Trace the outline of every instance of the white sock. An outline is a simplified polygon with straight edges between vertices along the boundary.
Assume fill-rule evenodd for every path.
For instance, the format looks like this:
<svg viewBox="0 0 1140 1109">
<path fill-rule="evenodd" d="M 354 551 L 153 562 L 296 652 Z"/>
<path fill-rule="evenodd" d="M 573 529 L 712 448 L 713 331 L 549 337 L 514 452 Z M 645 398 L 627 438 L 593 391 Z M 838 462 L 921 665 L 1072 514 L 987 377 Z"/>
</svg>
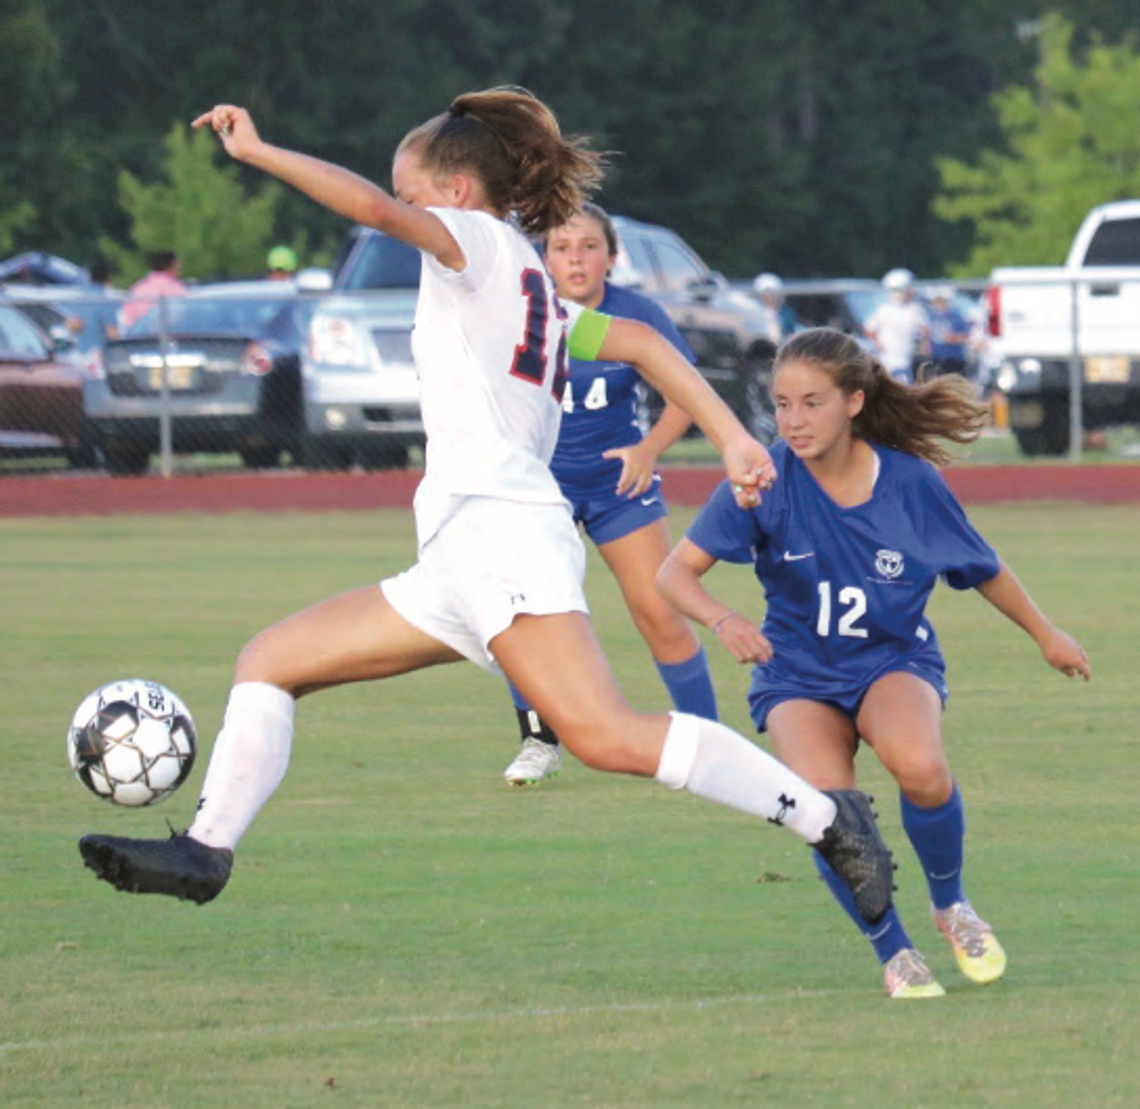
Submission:
<svg viewBox="0 0 1140 1109">
<path fill-rule="evenodd" d="M 244 682 L 232 688 L 223 723 L 214 745 L 194 822 L 187 832 L 191 837 L 210 846 L 233 849 L 284 777 L 290 757 L 295 703 L 292 696 L 275 686 L 258 682 Z"/>
<path fill-rule="evenodd" d="M 836 803 L 759 747 L 720 723 L 674 712 L 655 779 L 672 789 L 684 789 L 698 796 L 786 826 L 812 844 L 818 842 L 836 817 Z"/>
</svg>

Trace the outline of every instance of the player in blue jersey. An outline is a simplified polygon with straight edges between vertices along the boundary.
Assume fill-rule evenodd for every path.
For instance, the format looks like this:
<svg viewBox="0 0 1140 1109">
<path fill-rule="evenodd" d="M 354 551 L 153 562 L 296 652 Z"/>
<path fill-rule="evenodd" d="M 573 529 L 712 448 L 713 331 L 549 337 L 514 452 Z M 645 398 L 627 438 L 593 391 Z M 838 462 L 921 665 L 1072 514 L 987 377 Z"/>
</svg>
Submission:
<svg viewBox="0 0 1140 1109">
<path fill-rule="evenodd" d="M 1046 619 L 995 551 L 975 530 L 936 468 L 949 460 L 941 441 L 969 442 L 980 430 L 984 415 L 965 379 L 952 374 L 918 386 L 895 381 L 877 359 L 840 331 L 822 328 L 797 333 L 777 353 L 772 389 L 782 441 L 771 451 L 782 480 L 757 508 L 742 512 L 725 486 L 718 487 L 658 576 L 663 590 L 681 611 L 710 627 L 739 662 L 755 664 L 748 698 L 756 728 L 769 734 L 776 756 L 821 788 L 852 788 L 859 742 L 869 745 L 900 787 L 903 826 L 926 875 L 935 923 L 951 944 L 960 970 L 973 982 L 988 983 L 1003 975 L 1007 959 L 990 926 L 975 912 L 963 889 L 964 817 L 962 799 L 942 746 L 942 711 L 946 700 L 945 667 L 935 631 L 925 616 L 926 603 L 939 577 L 958 590 L 972 588 L 1033 638 L 1047 663 L 1069 676 L 1091 677 L 1088 660 L 1077 642 Z M 893 908 L 882 922 L 864 929 L 883 965 L 886 990 L 892 998 L 934 997 L 944 994 Z M 719 561 L 750 563 L 765 593 L 766 610 L 761 628 L 716 600 L 700 580 Z M 850 903 L 825 861 L 816 859 L 822 876 L 844 907 Z"/>
<path fill-rule="evenodd" d="M 423 261 L 413 344 L 427 438 L 425 473 L 414 498 L 418 556 L 410 570 L 312 605 L 260 632 L 240 652 L 221 731 L 215 740 L 194 820 L 186 833 L 159 840 L 87 834 L 78 845 L 86 865 L 116 889 L 209 902 L 228 884 L 237 844 L 287 773 L 293 741 L 296 700 L 347 683 L 379 680 L 467 659 L 492 673 L 506 673 L 582 762 L 597 769 L 643 776 L 789 828 L 825 854 L 849 884 L 865 918 L 878 920 L 891 904 L 891 861 L 864 794 L 819 791 L 723 724 L 682 713 L 637 713 L 625 701 L 594 635 L 583 593 L 584 547 L 549 465 L 558 435 L 567 355 L 633 363 L 668 397 L 684 407 L 720 450 L 741 505 L 754 503 L 772 482 L 771 459 L 691 365 L 649 326 L 562 305 L 527 234 L 540 234 L 570 218 L 601 174 L 598 155 L 563 135 L 550 108 L 524 90 L 503 88 L 463 95 L 405 136 L 392 160 L 393 193 L 340 166 L 263 141 L 246 109 L 222 103 L 193 121 L 218 133 L 231 156 L 281 179 L 350 220 L 376 228 L 420 249 Z"/>
<path fill-rule="evenodd" d="M 579 524 L 594 543 L 618 583 L 635 624 L 647 644 L 676 709 L 715 720 L 718 710 L 706 653 L 687 621 L 661 595 L 654 578 L 671 547 L 660 476 L 655 469 L 658 457 L 685 433 L 692 421 L 680 407 L 669 402 L 652 428 L 643 434 L 638 408 L 644 379 L 632 365 L 617 361 L 588 361 L 572 357 L 562 404 L 562 424 L 550 467 Z M 692 362 L 693 352 L 663 308 L 643 294 L 611 284 L 607 279 L 619 252 L 619 241 L 612 221 L 602 207 L 588 201 L 572 219 L 548 232 L 543 243 L 546 264 L 560 298 L 617 317 L 650 324 Z M 511 688 L 523 742 L 503 776 L 511 785 L 533 784 L 561 770 L 558 737 L 512 684 Z"/>
</svg>

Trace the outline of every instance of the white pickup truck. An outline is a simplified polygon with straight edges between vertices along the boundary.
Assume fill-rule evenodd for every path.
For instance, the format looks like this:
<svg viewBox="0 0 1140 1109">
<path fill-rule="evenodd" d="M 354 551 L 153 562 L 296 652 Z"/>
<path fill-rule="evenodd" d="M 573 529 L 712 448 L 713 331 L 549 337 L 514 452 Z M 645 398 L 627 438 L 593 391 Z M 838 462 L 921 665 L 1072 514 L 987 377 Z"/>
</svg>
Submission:
<svg viewBox="0 0 1140 1109">
<path fill-rule="evenodd" d="M 1140 423 L 1140 199 L 1103 204 L 1089 212 L 1075 238 L 1064 267 L 1003 267 L 994 270 L 986 297 L 989 332 L 1000 360 L 996 384 L 1009 400 L 1009 425 L 1025 455 L 1056 455 L 1079 450 L 1080 431 Z M 1074 383 L 1081 403 L 1074 402 Z"/>
</svg>

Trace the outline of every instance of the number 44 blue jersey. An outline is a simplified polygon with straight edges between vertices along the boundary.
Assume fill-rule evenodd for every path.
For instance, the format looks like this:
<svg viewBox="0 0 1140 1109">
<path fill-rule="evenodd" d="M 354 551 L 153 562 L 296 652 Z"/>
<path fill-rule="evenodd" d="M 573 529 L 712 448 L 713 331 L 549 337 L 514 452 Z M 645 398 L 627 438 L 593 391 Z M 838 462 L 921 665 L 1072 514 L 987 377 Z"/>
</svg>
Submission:
<svg viewBox="0 0 1140 1109">
<path fill-rule="evenodd" d="M 774 659 L 755 670 L 754 688 L 770 682 L 803 686 L 806 698 L 827 699 L 826 690 L 834 685 L 850 689 L 868 685 L 884 673 L 905 668 L 909 658 L 944 671 L 935 633 L 925 614 L 928 599 L 939 577 L 961 591 L 993 578 L 1002 566 L 996 552 L 975 530 L 937 469 L 923 459 L 875 445 L 879 471 L 870 500 L 855 507 L 841 507 L 829 497 L 783 441 L 771 448 L 779 479 L 755 509 L 739 509 L 727 481 L 719 486 L 689 529 L 686 538 L 718 561 L 752 563 L 767 600 L 763 630 L 773 647 Z"/>
</svg>

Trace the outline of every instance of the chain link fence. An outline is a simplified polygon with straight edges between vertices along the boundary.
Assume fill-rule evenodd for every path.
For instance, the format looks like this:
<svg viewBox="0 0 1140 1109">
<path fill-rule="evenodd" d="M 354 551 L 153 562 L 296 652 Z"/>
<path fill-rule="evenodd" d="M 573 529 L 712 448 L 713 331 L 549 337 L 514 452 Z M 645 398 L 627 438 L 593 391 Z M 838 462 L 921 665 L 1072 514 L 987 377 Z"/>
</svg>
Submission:
<svg viewBox="0 0 1140 1109">
<path fill-rule="evenodd" d="M 123 294 L 52 287 L 4 288 L 0 295 L 0 474 L 81 469 L 124 475 L 297 467 L 326 470 L 400 468 L 422 461 L 423 434 L 410 341 L 415 305 L 415 290 L 339 293 L 304 291 L 293 282 L 253 281 L 194 287 L 184 296 L 152 301 L 131 328 L 122 327 Z M 952 291 L 955 304 L 971 323 L 966 373 L 992 401 L 997 426 L 1007 425 L 1023 455 L 1079 458 L 1091 432 L 1140 423 L 1140 355 L 1134 321 L 1140 317 L 1140 286 L 1132 287 L 1129 274 L 1106 269 L 1093 275 L 1050 273 L 960 284 Z M 885 295 L 878 281 L 785 281 L 784 294 L 803 326 L 836 326 L 863 336 L 863 324 Z M 929 299 L 936 286 L 919 281 L 918 294 Z"/>
<path fill-rule="evenodd" d="M 0 299 L 0 474 L 66 468 L 100 469 L 116 475 L 289 467 L 329 469 L 406 467 L 423 448 L 423 431 L 410 343 L 415 297 L 406 293 L 314 294 L 300 291 L 292 281 L 257 281 L 191 288 L 185 296 L 161 298 L 136 306 L 138 319 L 125 328 L 122 296 L 52 290 L 6 292 Z"/>
</svg>

